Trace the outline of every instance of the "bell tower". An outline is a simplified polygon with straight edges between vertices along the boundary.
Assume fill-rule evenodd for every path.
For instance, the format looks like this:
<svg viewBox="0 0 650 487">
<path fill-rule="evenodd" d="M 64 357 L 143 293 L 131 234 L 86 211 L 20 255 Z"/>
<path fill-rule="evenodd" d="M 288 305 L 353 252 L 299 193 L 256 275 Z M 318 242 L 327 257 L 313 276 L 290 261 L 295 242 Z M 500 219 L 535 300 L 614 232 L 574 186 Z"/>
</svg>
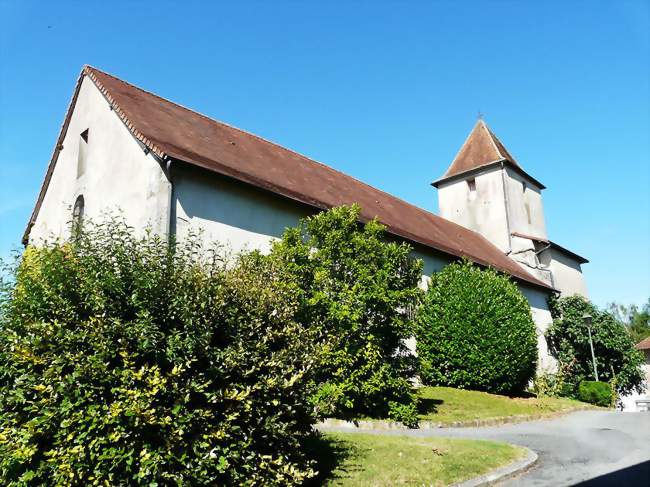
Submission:
<svg viewBox="0 0 650 487">
<path fill-rule="evenodd" d="M 437 188 L 440 212 L 442 217 L 478 232 L 536 276 L 550 283 L 552 279 L 548 270 L 540 263 L 537 253 L 541 246 L 537 243 L 548 242 L 545 223 L 542 196 L 545 186 L 525 171 L 482 119 L 479 119 L 443 176 L 431 184 Z"/>
</svg>

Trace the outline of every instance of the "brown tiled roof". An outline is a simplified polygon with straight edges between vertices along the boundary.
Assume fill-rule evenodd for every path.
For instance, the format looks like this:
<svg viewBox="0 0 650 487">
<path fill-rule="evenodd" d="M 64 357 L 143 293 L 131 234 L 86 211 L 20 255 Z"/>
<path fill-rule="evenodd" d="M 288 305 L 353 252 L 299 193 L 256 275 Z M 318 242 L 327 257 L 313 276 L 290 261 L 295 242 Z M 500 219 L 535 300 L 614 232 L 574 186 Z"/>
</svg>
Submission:
<svg viewBox="0 0 650 487">
<path fill-rule="evenodd" d="M 507 164 L 518 172 L 526 176 L 543 189 L 543 185 L 526 173 L 498 138 L 490 129 L 482 119 L 479 119 L 472 130 L 459 151 L 443 176 L 432 184 L 437 187 L 442 182 L 470 172 L 489 167 L 498 163 Z"/>
<path fill-rule="evenodd" d="M 80 77 L 89 76 L 134 136 L 160 158 L 182 161 L 247 183 L 319 209 L 323 209 L 356 203 L 361 207 L 363 221 L 376 218 L 386 226 L 389 233 L 456 257 L 465 256 L 478 263 L 508 273 L 517 279 L 542 288 L 551 289 L 543 282 L 535 278 L 479 234 L 430 213 L 322 164 L 254 135 L 214 120 L 145 91 L 94 68 L 85 66 Z M 34 222 L 58 154 L 56 149 L 30 224 Z"/>
<path fill-rule="evenodd" d="M 531 235 L 518 232 L 511 232 L 511 235 L 518 237 L 527 239 L 539 242 L 546 244 L 550 244 L 551 243 L 548 239 Z"/>
<path fill-rule="evenodd" d="M 646 338 L 637 344 L 635 346 L 636 349 L 641 350 L 650 350 L 650 337 L 648 337 Z"/>
<path fill-rule="evenodd" d="M 509 154 L 491 131 L 483 120 L 479 119 L 449 167 L 443 176 L 445 178 L 494 162 L 507 159 L 516 164 L 514 158 Z"/>
</svg>

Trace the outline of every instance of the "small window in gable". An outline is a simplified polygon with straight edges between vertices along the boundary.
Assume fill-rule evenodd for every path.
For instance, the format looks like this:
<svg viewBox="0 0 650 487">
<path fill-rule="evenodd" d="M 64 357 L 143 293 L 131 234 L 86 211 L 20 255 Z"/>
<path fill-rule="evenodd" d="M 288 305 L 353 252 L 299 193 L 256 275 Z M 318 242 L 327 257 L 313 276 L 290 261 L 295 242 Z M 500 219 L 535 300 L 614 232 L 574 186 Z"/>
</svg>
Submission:
<svg viewBox="0 0 650 487">
<path fill-rule="evenodd" d="M 82 225 L 84 216 L 85 208 L 85 203 L 83 195 L 79 195 L 76 199 L 73 207 L 72 222 L 74 230 L 80 230 Z"/>
<path fill-rule="evenodd" d="M 527 187 L 527 185 L 525 181 L 522 181 L 522 190 L 525 194 Z"/>
<path fill-rule="evenodd" d="M 89 135 L 89 129 L 85 129 L 80 135 L 78 142 L 77 174 L 77 178 L 81 177 L 85 172 L 87 164 L 87 155 Z"/>
<path fill-rule="evenodd" d="M 475 199 L 476 195 L 476 183 L 474 177 L 470 179 L 466 180 L 469 192 L 469 199 L 471 200 Z"/>
</svg>

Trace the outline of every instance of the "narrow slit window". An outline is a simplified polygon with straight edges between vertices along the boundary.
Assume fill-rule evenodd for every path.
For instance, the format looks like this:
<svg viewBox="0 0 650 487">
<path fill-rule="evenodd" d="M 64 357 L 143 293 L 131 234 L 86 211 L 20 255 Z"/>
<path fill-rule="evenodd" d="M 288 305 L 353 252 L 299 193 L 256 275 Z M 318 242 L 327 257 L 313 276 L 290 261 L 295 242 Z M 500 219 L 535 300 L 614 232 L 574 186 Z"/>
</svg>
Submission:
<svg viewBox="0 0 650 487">
<path fill-rule="evenodd" d="M 466 180 L 468 189 L 468 199 L 471 200 L 475 200 L 476 198 L 476 186 L 475 179 L 473 178 L 471 179 Z"/>
<path fill-rule="evenodd" d="M 85 173 L 87 164 L 87 157 L 89 134 L 89 129 L 85 129 L 80 135 L 78 143 L 77 173 L 77 178 L 81 177 Z"/>
<path fill-rule="evenodd" d="M 527 185 L 525 181 L 522 181 L 522 192 L 526 193 Z"/>
</svg>

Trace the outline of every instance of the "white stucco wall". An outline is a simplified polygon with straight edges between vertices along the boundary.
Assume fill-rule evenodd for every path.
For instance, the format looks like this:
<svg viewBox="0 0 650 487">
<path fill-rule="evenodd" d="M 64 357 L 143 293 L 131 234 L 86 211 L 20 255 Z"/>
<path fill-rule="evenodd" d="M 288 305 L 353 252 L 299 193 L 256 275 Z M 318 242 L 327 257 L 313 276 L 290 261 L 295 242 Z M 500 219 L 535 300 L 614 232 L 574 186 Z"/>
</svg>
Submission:
<svg viewBox="0 0 650 487">
<path fill-rule="evenodd" d="M 532 240 L 510 235 L 516 233 L 547 239 L 541 187 L 528 178 L 523 176 L 509 167 L 493 167 L 484 172 L 463 179 L 441 184 L 438 190 L 439 204 L 441 216 L 480 233 L 536 277 L 561 291 L 563 295 L 579 294 L 588 297 L 587 289 L 580 263 L 570 256 L 555 249 L 549 249 L 536 256 L 536 248 Z M 466 181 L 474 177 L 476 189 L 472 194 Z"/>
<path fill-rule="evenodd" d="M 479 173 L 470 175 L 466 178 L 440 184 L 438 190 L 439 206 L 441 216 L 480 233 L 506 253 L 510 250 L 510 234 L 514 232 L 546 238 L 546 231 L 541 190 L 536 184 L 508 167 L 503 168 L 496 166 Z M 469 188 L 467 181 L 473 178 L 477 189 L 472 193 Z"/>
<path fill-rule="evenodd" d="M 202 231 L 205 239 L 209 241 L 218 241 L 234 253 L 246 250 L 260 250 L 264 252 L 269 251 L 271 239 L 280 237 L 286 228 L 295 226 L 300 219 L 311 214 L 313 210 L 284 198 L 254 188 L 236 181 L 187 166 L 172 167 L 176 214 L 176 234 L 180 240 L 185 238 L 190 231 Z"/>
<path fill-rule="evenodd" d="M 269 251 L 271 239 L 280 237 L 287 227 L 295 226 L 301 218 L 313 213 L 312 209 L 232 180 L 189 167 L 172 168 L 176 206 L 176 231 L 179 239 L 185 238 L 190 230 L 202 231 L 205 239 L 220 242 L 233 252 L 258 249 L 264 252 Z M 537 326 L 540 355 L 540 367 L 554 368 L 554 361 L 548 354 L 543 333 L 552 321 L 546 300 L 548 293 L 520 284 L 521 290 L 531 305 L 532 317 Z M 421 287 L 425 289 L 430 275 L 451 262 L 452 258 L 442 253 L 416 245 L 412 256 L 423 260 L 424 267 Z M 406 343 L 410 350 L 415 351 L 415 340 L 410 338 Z"/>
<path fill-rule="evenodd" d="M 547 236 L 545 222 L 541 189 L 529 179 L 522 176 L 510 168 L 506 166 L 506 184 L 509 209 L 510 232 L 517 232 L 528 235 L 544 238 Z"/>
<path fill-rule="evenodd" d="M 412 257 L 423 260 L 423 277 L 429 277 L 433 272 L 437 272 L 447 265 L 451 262 L 450 258 L 441 253 L 436 253 L 435 251 L 426 249 L 421 247 L 415 247 L 412 253 Z M 426 287 L 422 288 L 426 290 Z"/>
<path fill-rule="evenodd" d="M 541 263 L 549 268 L 553 274 L 554 284 L 557 289 L 560 290 L 563 296 L 568 296 L 578 294 L 588 298 L 588 293 L 585 279 L 579 262 L 565 253 L 553 248 L 549 248 L 538 255 Z"/>
<path fill-rule="evenodd" d="M 68 238 L 73 205 L 78 195 L 83 195 L 85 202 L 84 217 L 98 219 L 102 212 L 120 210 L 127 222 L 139 231 L 150 225 L 154 231 L 163 234 L 167 233 L 170 196 L 170 185 L 161 167 L 151 155 L 146 155 L 121 121 L 110 109 L 102 94 L 88 78 L 84 78 L 56 166 L 39 212 L 29 235 L 29 243 L 36 243 L 52 237 Z M 86 169 L 79 178 L 77 169 L 80 134 L 89 128 L 89 135 L 86 147 Z"/>
<path fill-rule="evenodd" d="M 512 259 L 519 263 L 525 270 L 552 287 L 554 287 L 554 283 L 552 274 L 552 270 L 548 266 L 541 262 L 536 252 L 536 244 L 533 240 L 513 235 L 511 238 L 512 249 L 509 255 Z"/>
<path fill-rule="evenodd" d="M 445 218 L 480 233 L 506 253 L 509 249 L 509 234 L 504 197 L 504 191 L 502 171 L 501 167 L 493 167 L 485 171 L 477 173 L 465 179 L 456 180 L 440 184 L 438 188 L 438 195 L 440 215 Z M 470 192 L 467 179 L 474 179 L 476 187 L 474 194 Z"/>
<path fill-rule="evenodd" d="M 537 329 L 538 343 L 538 370 L 551 372 L 556 370 L 557 366 L 557 361 L 549 354 L 546 340 L 544 334 L 552 322 L 552 318 L 547 300 L 549 295 L 545 292 L 519 283 L 518 288 L 527 299 L 531 307 L 532 317 Z"/>
<path fill-rule="evenodd" d="M 638 400 L 646 400 L 650 399 L 650 350 L 643 350 L 645 358 L 645 363 L 642 367 L 645 378 L 643 386 L 643 391 L 640 393 L 635 392 L 626 396 L 620 397 L 620 405 L 623 412 L 636 412 L 640 410 L 639 405 L 635 402 Z"/>
</svg>

